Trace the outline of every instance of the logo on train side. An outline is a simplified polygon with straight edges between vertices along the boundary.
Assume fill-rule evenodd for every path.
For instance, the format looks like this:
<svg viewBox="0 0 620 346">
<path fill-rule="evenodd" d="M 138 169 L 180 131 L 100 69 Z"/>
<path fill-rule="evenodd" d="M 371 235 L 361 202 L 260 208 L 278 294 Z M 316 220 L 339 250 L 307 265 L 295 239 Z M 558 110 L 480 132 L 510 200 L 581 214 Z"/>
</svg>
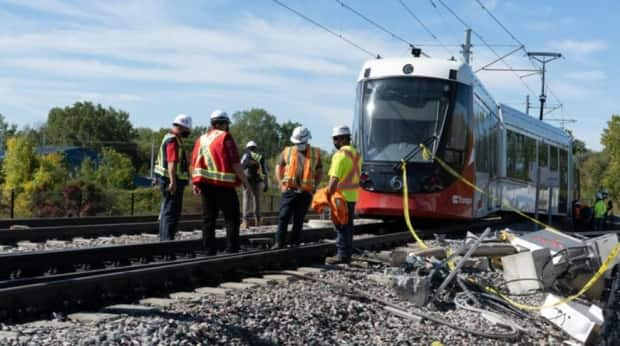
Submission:
<svg viewBox="0 0 620 346">
<path fill-rule="evenodd" d="M 471 205 L 472 205 L 472 198 L 469 198 L 458 195 L 452 195 L 451 202 L 452 200 L 452 204 Z"/>
</svg>

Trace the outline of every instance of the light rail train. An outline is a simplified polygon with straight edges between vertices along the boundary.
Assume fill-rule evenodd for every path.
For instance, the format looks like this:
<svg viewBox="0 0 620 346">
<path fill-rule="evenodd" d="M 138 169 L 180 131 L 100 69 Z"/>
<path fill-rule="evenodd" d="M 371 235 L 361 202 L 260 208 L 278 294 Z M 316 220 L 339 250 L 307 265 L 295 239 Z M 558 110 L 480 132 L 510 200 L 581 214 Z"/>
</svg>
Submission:
<svg viewBox="0 0 620 346">
<path fill-rule="evenodd" d="M 542 214 L 569 215 L 571 201 L 577 197 L 577 177 L 572 149 L 572 137 L 564 131 L 494 100 L 477 78 L 468 64 L 459 61 L 412 57 L 410 58 L 378 59 L 365 62 L 358 79 L 353 126 L 353 140 L 363 156 L 364 162 L 360 182 L 361 188 L 356 210 L 360 216 L 388 219 L 403 216 L 402 172 L 398 165 L 403 159 L 407 161 L 409 204 L 412 217 L 428 219 L 476 219 L 505 209 L 500 200 L 526 213 L 535 213 L 537 180 L 539 184 L 538 210 Z M 463 177 L 489 193 L 480 194 L 448 172 L 432 159 L 424 158 L 418 146 L 422 142 L 439 158 L 445 162 Z"/>
</svg>

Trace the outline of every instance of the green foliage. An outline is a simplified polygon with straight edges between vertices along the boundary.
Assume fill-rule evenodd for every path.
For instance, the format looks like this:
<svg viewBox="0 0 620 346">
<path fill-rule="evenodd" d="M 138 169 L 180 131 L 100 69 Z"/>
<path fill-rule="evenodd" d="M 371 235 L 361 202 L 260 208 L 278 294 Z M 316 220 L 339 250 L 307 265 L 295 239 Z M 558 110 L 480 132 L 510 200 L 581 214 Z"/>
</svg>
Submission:
<svg viewBox="0 0 620 346">
<path fill-rule="evenodd" d="M 31 180 L 37 163 L 36 160 L 34 143 L 28 138 L 24 136 L 16 136 L 7 140 L 7 149 L 2 168 L 5 182 L 3 186 L 3 196 L 8 199 L 13 189 L 18 194 L 23 191 L 25 183 Z"/>
<path fill-rule="evenodd" d="M 18 195 L 16 201 L 16 210 L 17 214 L 27 216 L 31 215 L 40 217 L 47 216 L 64 216 L 64 203 L 61 192 L 62 188 L 65 184 L 68 173 L 63 156 L 57 153 L 53 153 L 37 157 L 37 167 L 34 172 L 31 180 L 27 181 L 23 184 L 23 190 Z"/>
<path fill-rule="evenodd" d="M 1 113 L 0 116 L 0 150 L 3 150 L 5 148 L 7 139 L 15 135 L 17 131 L 17 126 L 14 124 L 10 124 L 6 122 L 5 118 Z"/>
<path fill-rule="evenodd" d="M 242 111 L 234 113 L 232 117 L 233 121 L 231 128 L 231 132 L 237 144 L 242 151 L 245 147 L 246 143 L 251 140 L 257 142 L 259 150 L 266 157 L 274 157 L 281 149 L 279 142 L 278 132 L 279 126 L 275 116 L 262 109 L 255 108 L 248 111 Z"/>
<path fill-rule="evenodd" d="M 607 123 L 608 127 L 604 129 L 601 139 L 601 143 L 605 146 L 604 152 L 607 156 L 606 164 L 606 171 L 603 180 L 603 186 L 609 190 L 609 195 L 612 199 L 617 200 L 620 198 L 620 115 L 612 115 L 611 119 Z"/>
<path fill-rule="evenodd" d="M 133 188 L 133 183 L 134 169 L 128 156 L 120 153 L 110 148 L 104 148 L 102 152 L 102 156 L 96 175 L 96 182 L 107 189 L 129 189 Z"/>
<path fill-rule="evenodd" d="M 103 108 L 100 104 L 95 105 L 90 102 L 76 102 L 74 105 L 61 108 L 56 107 L 51 109 L 48 115 L 47 127 L 45 131 L 47 135 L 49 143 L 59 145 L 88 146 L 98 147 L 104 144 L 114 144 L 122 145 L 132 141 L 136 136 L 136 132 L 129 120 L 129 115 L 126 111 L 117 110 L 111 107 L 107 108 Z"/>
<path fill-rule="evenodd" d="M 95 163 L 88 157 L 86 157 L 82 162 L 80 168 L 78 172 L 78 178 L 83 181 L 86 182 L 95 182 L 97 178 L 97 170 L 95 166 Z"/>
</svg>

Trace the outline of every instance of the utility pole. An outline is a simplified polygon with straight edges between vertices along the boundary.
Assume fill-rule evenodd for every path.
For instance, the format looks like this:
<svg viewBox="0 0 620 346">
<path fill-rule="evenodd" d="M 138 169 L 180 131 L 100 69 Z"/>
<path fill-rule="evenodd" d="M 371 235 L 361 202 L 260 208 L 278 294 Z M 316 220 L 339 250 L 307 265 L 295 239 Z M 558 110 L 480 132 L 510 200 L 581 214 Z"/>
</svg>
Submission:
<svg viewBox="0 0 620 346">
<path fill-rule="evenodd" d="M 541 79 L 542 80 L 541 87 L 541 93 L 539 97 L 540 103 L 540 107 L 539 120 L 543 121 L 544 107 L 544 103 L 546 102 L 545 85 L 546 68 L 546 64 L 554 60 L 561 58 L 563 56 L 559 53 L 547 52 L 528 52 L 527 56 L 537 61 L 543 65 L 541 70 L 542 74 Z"/>
<path fill-rule="evenodd" d="M 529 115 L 530 105 L 530 98 L 529 94 L 527 95 L 526 96 L 526 114 Z"/>
<path fill-rule="evenodd" d="M 471 34 L 472 30 L 468 27 L 465 31 L 465 42 L 462 46 L 462 53 L 464 60 L 465 63 L 469 65 L 471 64 L 471 53 L 472 55 L 471 47 L 472 49 L 471 40 Z"/>
</svg>

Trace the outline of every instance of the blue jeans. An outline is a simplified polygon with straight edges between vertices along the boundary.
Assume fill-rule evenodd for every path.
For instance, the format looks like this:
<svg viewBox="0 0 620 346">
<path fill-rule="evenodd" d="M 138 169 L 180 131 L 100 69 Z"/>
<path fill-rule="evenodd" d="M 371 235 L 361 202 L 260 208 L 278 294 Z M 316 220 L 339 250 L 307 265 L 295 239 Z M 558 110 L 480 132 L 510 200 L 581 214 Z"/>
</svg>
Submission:
<svg viewBox="0 0 620 346">
<path fill-rule="evenodd" d="M 286 245 L 286 235 L 289 222 L 292 216 L 293 222 L 291 238 L 291 243 L 295 245 L 299 244 L 301 240 L 301 233 L 303 226 L 304 219 L 311 203 L 312 195 L 307 192 L 303 192 L 299 193 L 293 190 L 289 190 L 282 193 L 281 198 L 280 205 L 278 226 L 276 234 L 276 243 L 282 246 Z"/>
<path fill-rule="evenodd" d="M 353 229 L 353 223 L 355 208 L 355 202 L 347 202 L 349 218 L 348 223 L 343 225 L 335 226 L 337 233 L 336 245 L 337 249 L 337 257 L 341 259 L 350 259 L 352 255 Z"/>
<path fill-rule="evenodd" d="M 177 188 L 174 194 L 172 194 L 167 190 L 169 183 L 169 178 L 160 178 L 160 189 L 162 196 L 162 201 L 160 213 L 159 228 L 160 241 L 169 240 L 174 240 L 183 205 L 183 197 L 184 189 L 187 184 L 187 181 L 177 179 Z"/>
</svg>

